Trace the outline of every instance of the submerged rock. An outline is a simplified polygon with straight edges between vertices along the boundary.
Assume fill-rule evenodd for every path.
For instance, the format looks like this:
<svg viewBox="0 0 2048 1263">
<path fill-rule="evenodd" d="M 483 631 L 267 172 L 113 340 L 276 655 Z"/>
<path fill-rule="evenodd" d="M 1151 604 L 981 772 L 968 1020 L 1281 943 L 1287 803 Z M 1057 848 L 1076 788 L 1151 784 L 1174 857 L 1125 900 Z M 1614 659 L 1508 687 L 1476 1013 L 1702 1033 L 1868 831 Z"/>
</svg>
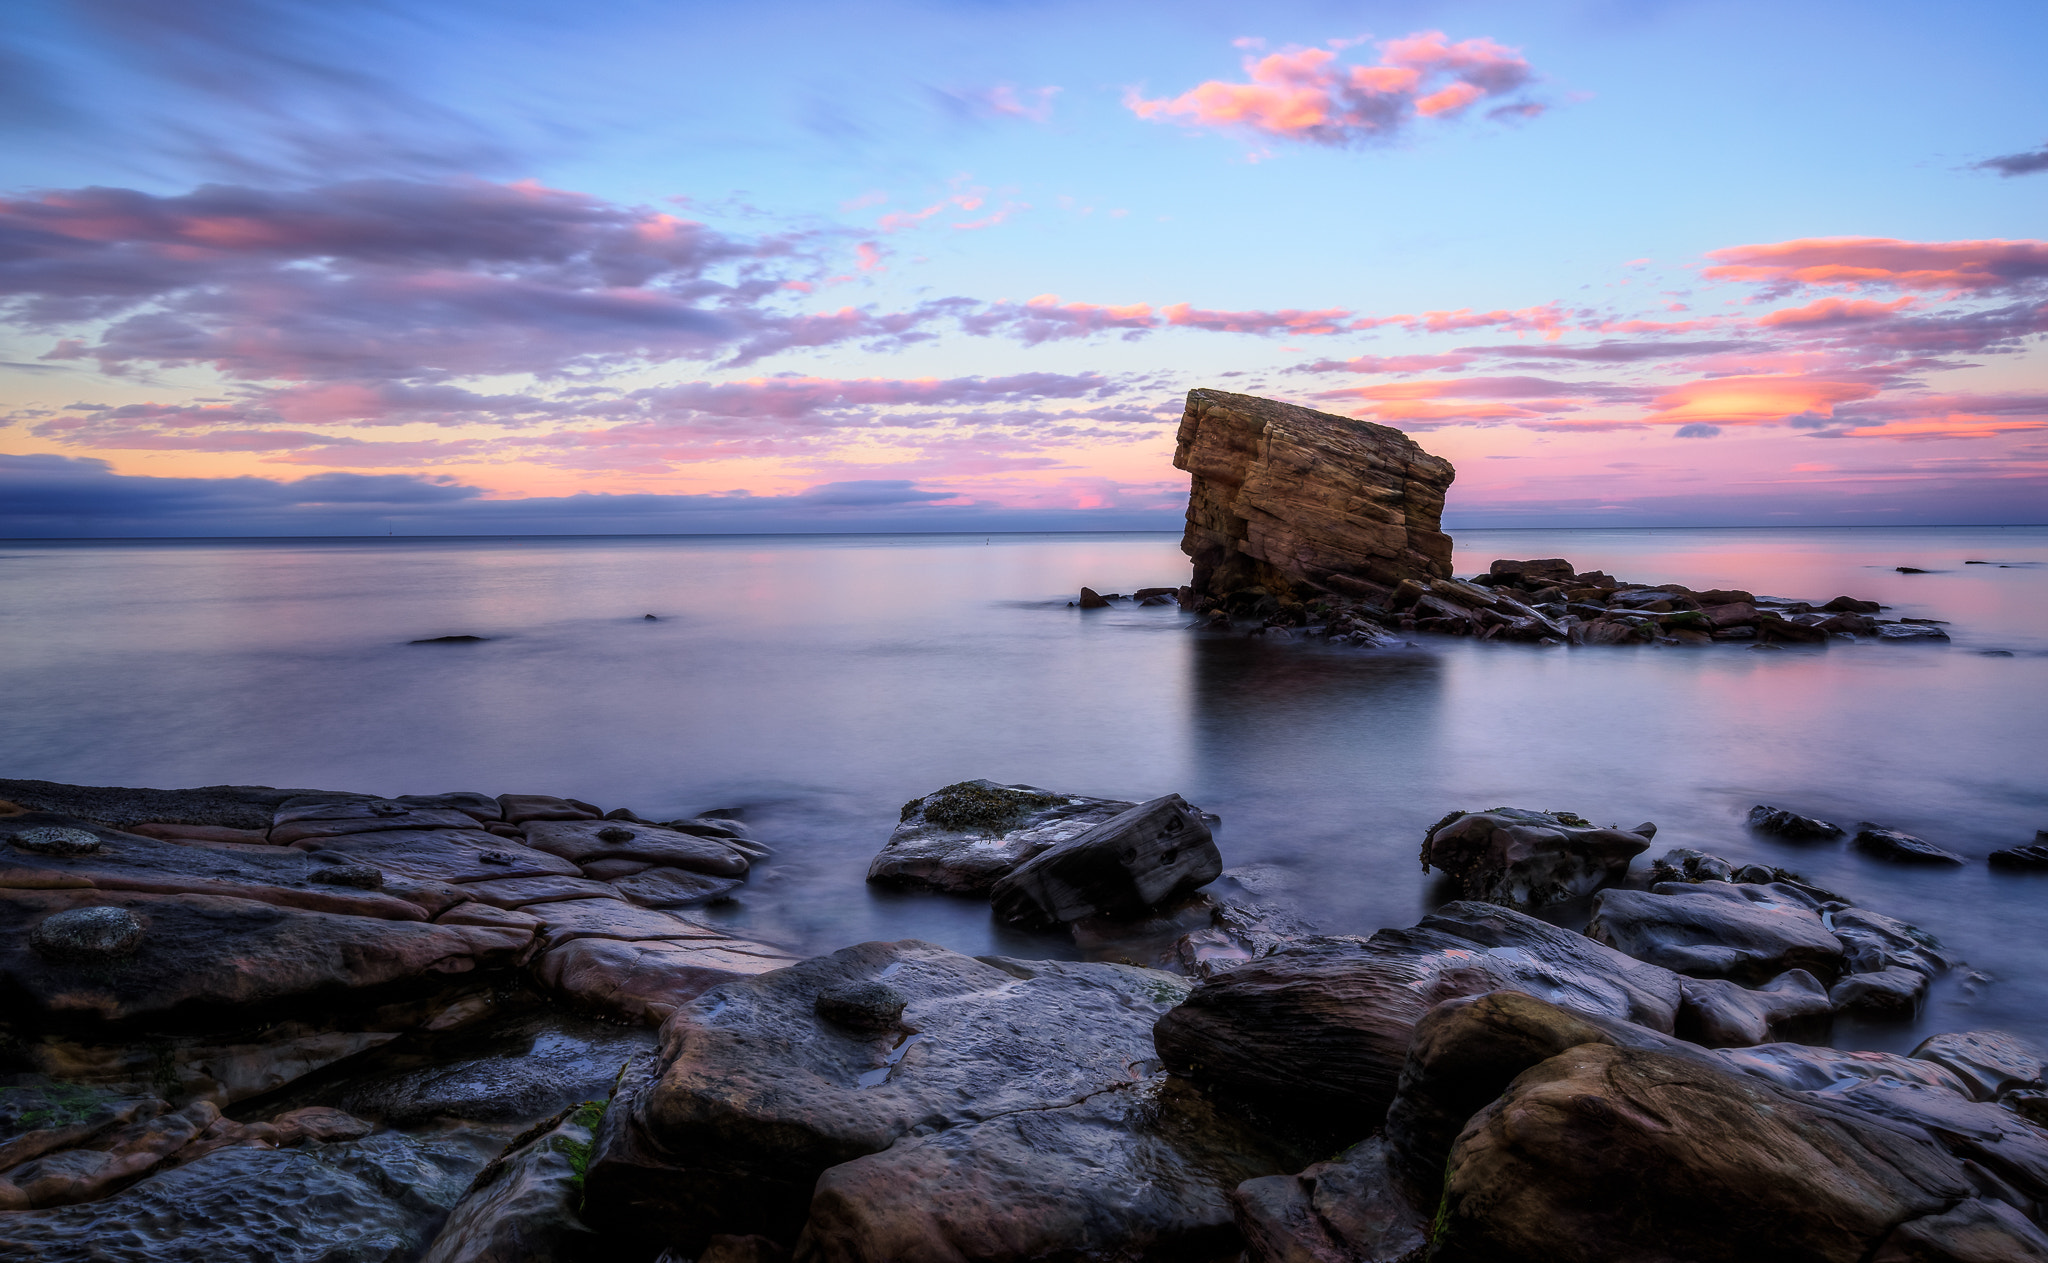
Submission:
<svg viewBox="0 0 2048 1263">
<path fill-rule="evenodd" d="M 1521 908 L 1535 908 L 1581 896 L 1622 880 L 1633 858 L 1648 848 L 1656 826 L 1647 824 L 1630 831 L 1596 828 L 1572 813 L 1497 808 L 1479 813 L 1454 812 L 1426 833 L 1421 854 L 1424 871 L 1439 867 L 1459 883 L 1462 897 Z"/>
<path fill-rule="evenodd" d="M 1844 836 L 1844 830 L 1832 823 L 1800 815 L 1784 809 L 1765 805 L 1757 805 L 1750 810 L 1747 819 L 1748 828 L 1793 840 L 1827 840 Z"/>
<path fill-rule="evenodd" d="M 986 780 L 959 782 L 904 804 L 899 824 L 870 866 L 866 881 L 877 886 L 931 890 L 964 895 L 986 895 L 996 882 L 1036 855 L 1075 837 L 1135 806 L 1134 802 L 1055 793 L 1027 785 L 1002 785 Z"/>
<path fill-rule="evenodd" d="M 991 905 L 999 916 L 1014 923 L 1042 925 L 1069 923 L 1100 915 L 1120 919 L 1139 916 L 1216 879 L 1224 868 L 1204 816 L 1175 793 L 1133 807 L 1025 861 L 991 888 Z"/>
<path fill-rule="evenodd" d="M 1968 863 L 1964 858 L 1913 835 L 1867 823 L 1860 825 L 1853 842 L 1857 849 L 1872 857 L 1904 863 L 1962 865 Z"/>
<path fill-rule="evenodd" d="M 1346 582 L 1386 588 L 1408 578 L 1449 578 L 1452 543 L 1439 526 L 1445 494 L 1455 474 L 1451 466 L 1393 428 L 1250 396 L 1197 388 L 1189 392 L 1173 464 L 1193 474 L 1183 551 L 1194 560 L 1194 590 L 1218 596 L 1258 584 L 1281 594 L 1296 589 L 1346 591 Z"/>
</svg>

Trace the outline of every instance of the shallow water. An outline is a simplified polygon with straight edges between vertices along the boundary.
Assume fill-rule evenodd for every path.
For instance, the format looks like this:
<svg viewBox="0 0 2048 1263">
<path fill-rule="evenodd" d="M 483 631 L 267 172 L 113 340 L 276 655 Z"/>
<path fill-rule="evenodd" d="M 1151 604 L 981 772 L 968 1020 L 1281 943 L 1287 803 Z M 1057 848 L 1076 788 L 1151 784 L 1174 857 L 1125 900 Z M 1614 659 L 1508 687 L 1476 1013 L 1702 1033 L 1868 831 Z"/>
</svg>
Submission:
<svg viewBox="0 0 2048 1263">
<path fill-rule="evenodd" d="M 981 902 L 869 891 L 861 877 L 906 799 L 975 776 L 1130 799 L 1177 791 L 1225 819 L 1218 840 L 1255 892 L 1339 933 L 1410 923 L 1440 897 L 1415 861 L 1423 828 L 1452 808 L 1570 808 L 1606 823 L 1657 822 L 1659 843 L 1778 864 L 1938 934 L 1991 982 L 1944 985 L 1917 1026 L 1837 1026 L 1839 1044 L 1904 1049 L 1926 1031 L 1994 1024 L 2048 1041 L 2048 876 L 1992 872 L 1982 858 L 2048 825 L 2048 528 L 1470 532 L 1458 534 L 1458 574 L 1500 557 L 1560 556 L 1628 578 L 1823 600 L 1846 593 L 1951 622 L 1952 645 L 1835 645 L 1822 649 L 1544 648 L 1419 637 L 1417 649 L 1360 652 L 1191 632 L 1174 608 L 1080 611 L 1065 604 L 1083 582 L 1109 592 L 1184 581 L 1175 535 L 554 538 L 0 543 L 0 768 L 9 776 L 148 786 L 254 783 L 401 793 L 463 789 L 564 794 L 657 817 L 739 805 L 777 853 L 719 920 L 817 951 L 868 939 L 920 937 L 979 954 L 1074 955 L 1071 942 L 997 928 Z M 1747 834 L 1741 817 L 1760 801 L 1848 824 L 1868 819 L 1917 833 L 1976 861 L 1957 871 L 1892 868 L 1835 844 L 1795 846 Z M 407 644 L 449 633 L 490 637 L 481 644 Z"/>
</svg>

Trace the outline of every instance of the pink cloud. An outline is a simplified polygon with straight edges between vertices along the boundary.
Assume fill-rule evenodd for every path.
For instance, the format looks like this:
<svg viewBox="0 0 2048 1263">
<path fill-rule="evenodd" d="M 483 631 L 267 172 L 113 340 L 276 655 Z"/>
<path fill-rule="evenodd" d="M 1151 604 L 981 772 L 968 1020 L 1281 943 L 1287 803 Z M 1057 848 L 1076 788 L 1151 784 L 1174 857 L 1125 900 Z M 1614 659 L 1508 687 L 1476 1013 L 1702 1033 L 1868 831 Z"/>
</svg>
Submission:
<svg viewBox="0 0 2048 1263">
<path fill-rule="evenodd" d="M 1185 302 L 1161 308 L 1160 315 L 1168 325 L 1227 332 L 1244 332 L 1262 334 L 1284 333 L 1313 335 L 1339 333 L 1341 322 L 1354 314 L 1347 310 L 1334 308 L 1315 311 L 1284 310 L 1272 312 L 1256 311 L 1233 312 L 1198 310 Z"/>
<path fill-rule="evenodd" d="M 1389 140 L 1414 117 L 1456 116 L 1481 100 L 1514 93 L 1533 82 L 1533 70 L 1518 52 L 1483 38 L 1450 43 L 1441 32 L 1423 32 L 1383 43 L 1377 65 L 1343 65 L 1333 49 L 1311 47 L 1245 58 L 1246 82 L 1207 81 L 1174 98 L 1145 99 L 1133 90 L 1124 102 L 1139 118 L 1340 147 Z M 1542 108 L 1525 100 L 1508 107 L 1506 113 L 1531 116 Z"/>
<path fill-rule="evenodd" d="M 1926 291 L 1988 293 L 2033 287 L 2048 278 L 2048 240 L 1979 240 L 1924 243 L 1887 238 L 1835 237 L 1799 239 L 1769 244 L 1735 246 L 1707 252 L 1716 263 L 1703 271 L 1704 278 L 1762 284 L 1768 294 L 1783 294 L 1804 286 L 1881 287 Z"/>
<path fill-rule="evenodd" d="M 1812 327 L 1865 322 L 1884 318 L 1914 304 L 1918 301 L 1909 294 L 1886 304 L 1871 300 L 1820 299 L 1800 307 L 1775 311 L 1757 319 L 1756 324 L 1765 327 Z"/>
<path fill-rule="evenodd" d="M 1756 375 L 1708 378 L 1686 383 L 1664 392 L 1655 401 L 1651 421 L 1674 424 L 1740 425 L 1783 422 L 1795 417 L 1829 418 L 1839 404 L 1872 398 L 1880 389 L 1864 381 L 1836 380 L 1798 375 Z"/>
</svg>

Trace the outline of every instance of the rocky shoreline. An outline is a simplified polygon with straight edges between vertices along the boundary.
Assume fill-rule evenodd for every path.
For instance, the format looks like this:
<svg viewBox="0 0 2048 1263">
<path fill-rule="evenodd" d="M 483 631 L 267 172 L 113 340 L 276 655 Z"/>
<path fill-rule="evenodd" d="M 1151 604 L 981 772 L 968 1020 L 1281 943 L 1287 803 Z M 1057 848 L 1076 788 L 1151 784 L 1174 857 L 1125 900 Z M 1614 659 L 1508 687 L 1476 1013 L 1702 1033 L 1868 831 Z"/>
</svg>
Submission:
<svg viewBox="0 0 2048 1263">
<path fill-rule="evenodd" d="M 867 876 L 875 886 L 987 901 L 996 919 L 1071 935 L 1091 961 L 974 958 L 916 940 L 859 944 L 814 958 L 717 931 L 689 910 L 731 895 L 771 853 L 731 811 L 661 822 L 563 797 L 455 793 L 398 797 L 252 787 L 160 792 L 4 781 L 0 820 L 0 1256 L 44 1259 L 511 1260 L 1354 1260 L 2048 1260 L 2048 1061 L 2015 1038 L 1986 1030 L 1933 1036 L 1906 1057 L 1825 1047 L 1834 1016 L 1911 1018 L 1936 980 L 1969 971 L 1931 935 L 1776 868 L 1675 849 L 1644 865 L 1656 826 L 1602 827 L 1565 811 L 1453 811 L 1425 834 L 1420 859 L 1460 896 L 1411 927 L 1338 937 L 1211 891 L 1225 864 L 1213 817 L 1176 795 L 1117 801 L 978 780 L 910 799 Z M 1898 863 L 1960 860 L 1925 841 L 1868 824 L 1848 844 Z M 1760 804 L 1751 828 L 1811 844 L 1849 831 Z M 1543 918 L 1576 907 L 1583 933 Z"/>
</svg>

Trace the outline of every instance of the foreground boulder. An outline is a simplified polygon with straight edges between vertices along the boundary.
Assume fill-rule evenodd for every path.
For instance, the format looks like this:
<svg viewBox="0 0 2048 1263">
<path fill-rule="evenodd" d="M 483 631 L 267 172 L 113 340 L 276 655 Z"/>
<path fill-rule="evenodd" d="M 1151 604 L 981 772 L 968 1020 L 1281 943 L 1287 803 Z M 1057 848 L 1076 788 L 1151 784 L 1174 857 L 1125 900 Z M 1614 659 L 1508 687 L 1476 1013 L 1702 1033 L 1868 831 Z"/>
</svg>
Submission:
<svg viewBox="0 0 2048 1263">
<path fill-rule="evenodd" d="M 1194 590 L 1216 596 L 1260 585 L 1275 594 L 1332 590 L 1357 594 L 1381 592 L 1407 578 L 1448 578 L 1452 543 L 1439 527 L 1444 498 L 1455 472 L 1449 462 L 1427 453 L 1407 435 L 1389 427 L 1251 396 L 1199 389 L 1189 391 L 1173 464 L 1193 475 L 1182 550 L 1194 560 Z"/>
<path fill-rule="evenodd" d="M 1572 813 L 1499 808 L 1479 813 L 1453 812 L 1425 835 L 1421 857 L 1424 870 L 1440 868 L 1459 883 L 1462 897 L 1521 908 L 1535 908 L 1579 897 L 1622 880 L 1633 858 L 1649 847 L 1656 826 L 1647 823 L 1629 831 L 1596 828 Z"/>
<path fill-rule="evenodd" d="M 1432 1258 L 1447 1263 L 1602 1263 L 1619 1258 L 1683 1259 L 1699 1263 L 1808 1260 L 1863 1263 L 1906 1224 L 1945 1215 L 1981 1193 L 1968 1168 L 1926 1133 L 1661 1052 L 1585 1043 L 1527 1070 L 1467 1125 L 1453 1148 Z M 2004 1252 L 1978 1258 L 2025 1258 L 2048 1242 L 2022 1220 L 2002 1228 Z"/>
<path fill-rule="evenodd" d="M 602 1101 L 571 1108 L 514 1141 L 503 1154 L 480 1172 L 423 1258 L 421 1263 L 567 1263 L 587 1257 L 597 1237 L 577 1214 L 595 1126 L 604 1113 Z"/>
<path fill-rule="evenodd" d="M 1185 995 L 1185 979 L 1127 965 L 975 960 L 923 942 L 868 943 L 708 992 L 680 1008 L 664 1027 L 660 1058 L 628 1072 L 602 1127 L 586 1193 L 589 1218 L 635 1242 L 695 1253 L 712 1235 L 763 1235 L 789 1245 L 803 1231 L 809 1255 L 836 1258 L 953 1258 L 944 1242 L 979 1258 L 1085 1257 L 1122 1237 L 1182 1244 L 1232 1240 L 1225 1193 L 1242 1178 L 1298 1168 L 1304 1157 L 1218 1113 L 1210 1103 L 1160 1079 L 1150 1026 Z"/>
<path fill-rule="evenodd" d="M 1039 853 L 1075 837 L 1137 805 L 1131 802 L 1060 794 L 1025 785 L 1005 785 L 979 780 L 954 784 L 904 804 L 899 824 L 869 868 L 867 882 L 886 887 L 935 890 L 951 894 L 986 895 L 996 882 Z"/>
<path fill-rule="evenodd" d="M 1069 923 L 1096 916 L 1134 918 L 1216 879 L 1223 870 L 1222 859 L 1203 816 L 1175 793 L 1133 807 L 1081 834 L 1039 853 L 993 886 L 990 903 L 998 915 L 1014 923 L 1034 925 Z"/>
<path fill-rule="evenodd" d="M 1169 1067 L 1209 1087 L 1252 1098 L 1277 1111 L 1313 1114 L 1360 1135 L 1378 1126 L 1394 1093 L 1415 1024 L 1440 1001 L 1508 988 L 1521 990 L 1571 1009 L 1621 1019 L 1667 1034 L 1673 1027 L 1680 1001 L 1679 978 L 1663 968 L 1633 960 L 1580 935 L 1494 905 L 1461 902 L 1447 905 L 1412 929 L 1379 931 L 1370 939 L 1322 939 L 1287 949 L 1207 979 L 1158 1023 L 1155 1033 L 1160 1056 Z"/>
</svg>

